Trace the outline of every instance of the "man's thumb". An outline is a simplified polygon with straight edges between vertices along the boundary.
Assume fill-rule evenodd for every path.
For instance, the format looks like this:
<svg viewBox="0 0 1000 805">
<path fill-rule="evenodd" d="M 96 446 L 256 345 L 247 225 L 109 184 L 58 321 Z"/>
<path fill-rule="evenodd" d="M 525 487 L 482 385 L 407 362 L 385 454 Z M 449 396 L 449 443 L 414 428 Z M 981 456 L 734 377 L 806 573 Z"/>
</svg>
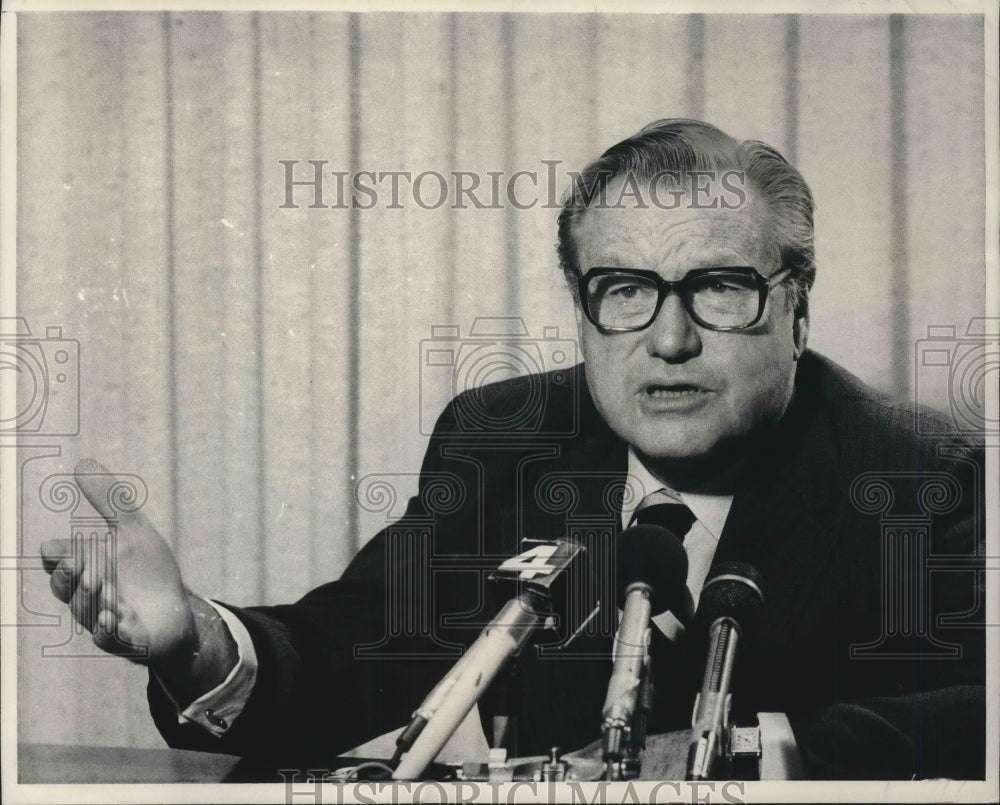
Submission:
<svg viewBox="0 0 1000 805">
<path fill-rule="evenodd" d="M 106 521 L 117 521 L 130 516 L 134 516 L 134 506 L 130 505 L 135 503 L 137 490 L 134 483 L 120 480 L 98 461 L 87 457 L 78 462 L 74 470 L 75 481 L 89 502 Z"/>
</svg>

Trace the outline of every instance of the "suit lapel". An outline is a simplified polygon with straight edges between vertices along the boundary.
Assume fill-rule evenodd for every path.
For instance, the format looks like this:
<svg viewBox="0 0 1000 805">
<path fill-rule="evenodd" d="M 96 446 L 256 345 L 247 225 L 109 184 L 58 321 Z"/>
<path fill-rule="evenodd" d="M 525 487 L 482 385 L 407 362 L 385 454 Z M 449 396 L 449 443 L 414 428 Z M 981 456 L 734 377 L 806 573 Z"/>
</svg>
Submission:
<svg viewBox="0 0 1000 805">
<path fill-rule="evenodd" d="M 816 395 L 799 392 L 783 422 L 769 434 L 755 458 L 749 461 L 737 484 L 732 508 L 723 531 L 713 564 L 729 561 L 748 562 L 763 574 L 767 619 L 778 633 L 790 639 L 808 611 L 807 601 L 815 583 L 828 564 L 839 536 L 827 514 L 837 500 L 837 451 L 832 421 Z"/>
<path fill-rule="evenodd" d="M 521 538 L 550 539 L 565 537 L 574 528 L 609 527 L 614 531 L 620 530 L 621 495 L 624 489 L 627 469 L 627 446 L 606 424 L 593 407 L 588 394 L 582 415 L 580 432 L 576 438 L 555 442 L 556 452 L 550 458 L 520 466 L 517 501 L 513 507 L 503 512 L 504 520 L 516 523 Z"/>
</svg>

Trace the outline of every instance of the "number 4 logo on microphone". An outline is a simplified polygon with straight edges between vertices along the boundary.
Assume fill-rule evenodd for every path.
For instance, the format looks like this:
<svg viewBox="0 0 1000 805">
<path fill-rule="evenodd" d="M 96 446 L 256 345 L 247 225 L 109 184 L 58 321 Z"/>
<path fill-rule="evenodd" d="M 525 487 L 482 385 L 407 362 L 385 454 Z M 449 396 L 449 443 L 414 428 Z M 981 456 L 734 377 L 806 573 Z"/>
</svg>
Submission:
<svg viewBox="0 0 1000 805">
<path fill-rule="evenodd" d="M 546 543 L 534 547 L 505 561 L 499 566 L 498 571 L 521 571 L 518 578 L 522 580 L 530 580 L 539 575 L 548 575 L 558 570 L 558 565 L 548 563 L 558 549 L 558 544 Z"/>
</svg>

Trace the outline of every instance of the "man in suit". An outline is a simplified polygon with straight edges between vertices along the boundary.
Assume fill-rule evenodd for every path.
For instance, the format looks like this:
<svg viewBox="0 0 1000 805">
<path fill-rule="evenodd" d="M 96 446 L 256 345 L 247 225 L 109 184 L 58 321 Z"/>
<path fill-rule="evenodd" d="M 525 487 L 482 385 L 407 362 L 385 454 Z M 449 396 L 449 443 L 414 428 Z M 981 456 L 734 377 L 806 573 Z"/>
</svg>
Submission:
<svg viewBox="0 0 1000 805">
<path fill-rule="evenodd" d="M 927 573 L 928 555 L 975 558 L 983 533 L 981 453 L 971 446 L 915 437 L 912 412 L 886 400 L 808 348 L 808 291 L 814 279 L 811 194 L 801 177 L 776 151 L 761 143 L 739 143 L 703 122 L 670 120 L 654 122 L 589 165 L 566 198 L 559 222 L 559 255 L 576 308 L 584 364 L 571 369 L 501 383 L 456 397 L 440 417 L 423 463 L 420 488 L 404 515 L 365 546 L 341 578 L 286 606 L 242 609 L 203 600 L 186 589 L 165 543 L 144 519 L 122 520 L 115 584 L 66 558 L 66 545 L 44 545 L 54 592 L 109 652 L 131 643 L 150 647 L 150 706 L 170 745 L 231 752 L 269 763 L 322 764 L 353 745 L 401 725 L 502 603 L 484 576 L 518 549 L 521 538 L 575 537 L 606 557 L 620 532 L 655 503 L 668 501 L 684 522 L 677 530 L 688 557 L 687 585 L 695 601 L 712 567 L 729 560 L 747 562 L 763 575 L 766 604 L 740 655 L 733 693 L 736 718 L 747 721 L 760 711 L 787 712 L 811 775 L 818 777 L 981 777 L 984 770 L 984 650 L 974 614 L 981 601 L 975 568 Z M 601 617 L 565 646 L 548 637 L 526 648 L 480 703 L 480 717 L 489 735 L 496 716 L 517 716 L 513 744 L 519 754 L 577 748 L 599 737 L 613 631 L 613 607 L 603 606 Z M 704 642 L 668 613 L 657 618 L 651 649 L 656 704 L 649 728 L 662 731 L 685 727 L 704 664 Z M 98 478 L 82 476 L 81 487 L 100 510 L 105 492 Z M 890 533 L 882 520 L 910 513 L 912 525 Z M 924 434 L 937 420 L 921 413 Z M 947 630 L 933 616 L 950 616 Z"/>
</svg>

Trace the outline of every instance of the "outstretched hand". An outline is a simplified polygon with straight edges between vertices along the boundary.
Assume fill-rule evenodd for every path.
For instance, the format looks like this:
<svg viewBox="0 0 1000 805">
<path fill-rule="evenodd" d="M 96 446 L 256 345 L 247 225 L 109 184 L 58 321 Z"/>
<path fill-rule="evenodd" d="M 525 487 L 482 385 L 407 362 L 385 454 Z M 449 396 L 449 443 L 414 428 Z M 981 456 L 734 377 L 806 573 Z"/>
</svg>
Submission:
<svg viewBox="0 0 1000 805">
<path fill-rule="evenodd" d="M 73 617 L 92 634 L 94 643 L 104 651 L 150 665 L 182 697 L 198 696 L 222 680 L 235 661 L 235 648 L 225 626 L 208 603 L 186 590 L 176 559 L 164 539 L 141 512 L 113 510 L 108 494 L 118 480 L 98 462 L 87 458 L 75 467 L 75 481 L 89 502 L 106 521 L 117 523 L 103 534 L 44 541 L 40 547 L 44 566 L 50 574 L 50 586 L 55 597 L 68 604 Z"/>
</svg>

